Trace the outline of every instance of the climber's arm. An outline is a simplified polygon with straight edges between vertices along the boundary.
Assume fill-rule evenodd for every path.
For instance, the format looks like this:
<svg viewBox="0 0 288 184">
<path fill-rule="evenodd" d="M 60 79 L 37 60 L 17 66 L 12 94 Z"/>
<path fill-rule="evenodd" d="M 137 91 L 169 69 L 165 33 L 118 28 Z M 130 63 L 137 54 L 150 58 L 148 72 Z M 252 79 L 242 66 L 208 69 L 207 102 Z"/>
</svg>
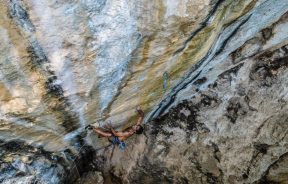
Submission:
<svg viewBox="0 0 288 184">
<path fill-rule="evenodd" d="M 115 131 L 113 127 L 111 125 L 110 127 L 111 133 L 115 136 L 120 137 L 125 136 L 123 132 Z"/>
</svg>

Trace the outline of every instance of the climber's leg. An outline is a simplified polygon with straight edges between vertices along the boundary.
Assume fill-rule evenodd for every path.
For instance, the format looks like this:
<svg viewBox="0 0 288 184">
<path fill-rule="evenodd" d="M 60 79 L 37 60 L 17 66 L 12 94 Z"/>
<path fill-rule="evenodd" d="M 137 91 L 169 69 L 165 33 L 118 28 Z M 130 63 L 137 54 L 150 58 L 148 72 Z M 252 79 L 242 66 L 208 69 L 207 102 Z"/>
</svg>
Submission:
<svg viewBox="0 0 288 184">
<path fill-rule="evenodd" d="M 113 134 L 109 132 L 104 131 L 99 128 L 93 128 L 93 131 L 103 137 L 108 137 L 108 138 L 113 136 Z"/>
</svg>

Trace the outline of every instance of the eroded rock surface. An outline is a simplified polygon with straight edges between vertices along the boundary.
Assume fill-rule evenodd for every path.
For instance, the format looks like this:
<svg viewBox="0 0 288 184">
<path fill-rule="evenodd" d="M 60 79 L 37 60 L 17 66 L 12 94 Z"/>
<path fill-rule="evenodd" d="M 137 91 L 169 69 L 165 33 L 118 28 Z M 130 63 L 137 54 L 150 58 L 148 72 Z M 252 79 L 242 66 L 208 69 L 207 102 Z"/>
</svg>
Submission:
<svg viewBox="0 0 288 184">
<path fill-rule="evenodd" d="M 205 183 L 288 183 L 287 128 L 288 123 L 287 108 L 288 8 L 288 0 L 211 0 L 183 1 L 161 0 L 154 1 L 100 0 L 75 1 L 3 0 L 0 5 L 0 141 L 0 182 L 11 183 L 21 180 L 31 183 L 35 182 L 58 183 L 72 183 L 79 178 L 78 183 Z M 107 146 L 106 140 L 99 139 L 90 131 L 84 143 L 82 134 L 85 126 L 99 120 L 112 120 L 114 127 L 127 128 L 135 118 L 134 107 L 142 105 L 146 115 L 145 135 L 135 136 L 127 141 L 127 148 L 124 152 L 113 146 Z"/>
<path fill-rule="evenodd" d="M 252 15 L 247 14 L 248 20 L 244 17 L 240 27 L 234 30 L 231 36 L 227 35 L 228 28 L 222 32 L 227 38 L 224 45 L 215 44 L 210 53 L 199 67 L 202 70 L 197 73 L 197 69 L 174 89 L 175 93 L 165 99 L 154 112 L 154 120 L 147 122 L 145 135 L 129 140 L 127 150 L 123 152 L 115 148 L 114 153 L 109 149 L 101 155 L 109 155 L 110 159 L 107 163 L 106 174 L 110 181 L 116 181 L 120 183 L 253 183 L 288 183 L 287 157 L 288 149 L 287 143 L 288 109 L 287 103 L 288 53 L 287 36 L 288 14 L 284 11 L 278 18 L 273 20 L 269 26 L 265 26 L 251 34 L 252 25 L 257 12 L 265 20 L 264 9 L 274 6 L 267 1 L 253 11 Z M 237 22 L 229 26 L 237 27 Z M 257 20 L 259 26 L 261 21 Z M 244 37 L 248 38 L 242 42 Z"/>
<path fill-rule="evenodd" d="M 75 137 L 87 125 L 99 120 L 111 119 L 115 126 L 125 127 L 129 126 L 135 117 L 134 108 L 139 104 L 148 113 L 166 96 L 170 94 L 171 89 L 180 82 L 185 73 L 189 72 L 192 66 L 208 54 L 211 47 L 217 39 L 225 42 L 225 38 L 218 38 L 223 28 L 236 21 L 241 25 L 244 20 L 240 17 L 245 16 L 252 9 L 260 5 L 262 1 L 247 0 L 243 1 L 222 0 L 216 1 L 207 0 L 203 1 L 175 1 L 165 0 L 133 2 L 125 0 L 114 1 L 108 0 L 54 1 L 22 0 L 4 0 L 0 6 L 0 34 L 1 46 L 0 85 L 1 93 L 0 97 L 1 139 L 9 140 L 16 138 L 38 145 L 43 145 L 47 150 L 57 151 L 69 148 Z M 279 1 L 282 6 L 270 11 L 277 17 L 285 7 L 285 2 Z"/>
</svg>

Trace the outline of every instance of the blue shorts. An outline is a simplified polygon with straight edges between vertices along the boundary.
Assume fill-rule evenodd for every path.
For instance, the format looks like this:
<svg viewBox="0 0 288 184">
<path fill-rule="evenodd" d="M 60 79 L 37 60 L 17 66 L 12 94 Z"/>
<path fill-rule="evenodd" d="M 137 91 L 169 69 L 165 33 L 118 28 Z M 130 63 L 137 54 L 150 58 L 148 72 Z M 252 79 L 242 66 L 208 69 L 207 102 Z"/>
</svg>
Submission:
<svg viewBox="0 0 288 184">
<path fill-rule="evenodd" d="M 112 140 L 112 144 L 117 145 L 118 145 L 121 150 L 124 150 L 126 148 L 126 144 L 122 141 L 120 141 L 119 137 L 115 136 L 113 136 Z"/>
</svg>

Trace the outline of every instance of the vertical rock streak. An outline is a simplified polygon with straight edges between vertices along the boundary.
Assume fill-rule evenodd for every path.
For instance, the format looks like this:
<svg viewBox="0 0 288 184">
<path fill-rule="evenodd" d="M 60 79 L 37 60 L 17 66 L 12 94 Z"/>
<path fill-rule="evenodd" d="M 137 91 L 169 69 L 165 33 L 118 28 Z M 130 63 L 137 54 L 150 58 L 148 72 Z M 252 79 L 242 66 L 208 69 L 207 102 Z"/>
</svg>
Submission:
<svg viewBox="0 0 288 184">
<path fill-rule="evenodd" d="M 288 4 L 287 0 L 246 0 L 241 1 L 225 0 L 181 1 L 159 0 L 155 1 L 101 0 L 66 1 L 13 0 L 1 2 L 0 9 L 0 182 L 14 182 L 13 177 L 30 182 L 44 181 L 54 183 L 72 182 L 87 171 L 101 171 L 104 177 L 99 173 L 95 174 L 95 181 L 104 180 L 109 183 L 154 183 L 158 182 L 171 183 L 282 183 L 287 182 L 287 148 L 286 143 L 287 125 L 287 57 L 288 49 L 287 16 Z M 85 141 L 83 129 L 88 124 L 110 119 L 115 127 L 125 128 L 133 124 L 136 117 L 134 109 L 137 105 L 141 105 L 147 115 L 145 136 L 133 137 L 127 141 L 128 149 L 122 152 L 107 145 L 93 134 L 89 133 Z M 97 151 L 97 155 L 91 147 L 85 144 L 91 144 Z M 91 172 L 86 175 L 91 178 Z"/>
</svg>

